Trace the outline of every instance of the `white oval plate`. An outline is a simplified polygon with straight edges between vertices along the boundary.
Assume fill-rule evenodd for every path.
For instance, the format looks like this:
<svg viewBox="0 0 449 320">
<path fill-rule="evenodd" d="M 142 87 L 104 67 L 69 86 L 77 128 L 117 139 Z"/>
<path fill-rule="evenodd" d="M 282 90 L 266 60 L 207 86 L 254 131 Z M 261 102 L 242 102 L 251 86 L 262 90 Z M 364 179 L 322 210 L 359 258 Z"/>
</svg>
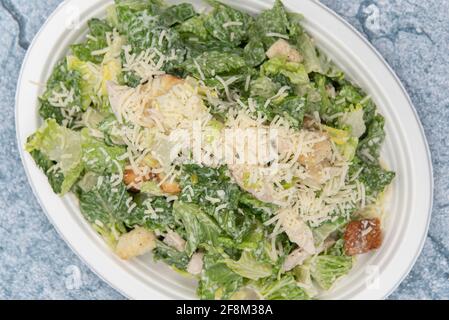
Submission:
<svg viewBox="0 0 449 320">
<path fill-rule="evenodd" d="M 431 214 L 433 186 L 432 171 L 429 151 L 423 130 L 411 101 L 397 77 L 381 56 L 361 35 L 329 9 L 315 1 L 284 0 L 284 4 L 292 11 L 304 13 L 305 19 L 304 26 L 314 37 L 318 46 L 328 54 L 349 76 L 372 96 L 386 120 L 387 137 L 383 153 L 383 158 L 388 167 L 396 171 L 397 175 L 386 207 L 387 217 L 385 224 L 384 243 L 380 250 L 360 257 L 354 269 L 329 292 L 320 297 L 327 299 L 384 299 L 394 290 L 408 273 L 416 260 L 422 248 L 427 232 Z M 17 137 L 22 159 L 28 178 L 36 196 L 53 224 L 71 248 L 103 279 L 127 297 L 135 299 L 195 299 L 195 280 L 182 277 L 161 263 L 153 263 L 150 254 L 130 262 L 125 262 L 116 257 L 82 217 L 75 198 L 71 195 L 61 198 L 54 194 L 44 174 L 37 168 L 29 154 L 23 150 L 27 137 L 36 131 L 41 123 L 38 113 L 38 97 L 44 90 L 35 83 L 45 83 L 56 62 L 66 54 L 69 45 L 80 40 L 86 31 L 88 19 L 103 16 L 111 0 L 67 0 L 60 5 L 50 17 L 36 36 L 25 58 L 19 80 L 16 101 L 16 119 Z M 271 6 L 272 1 L 253 0 L 241 1 L 230 0 L 225 2 L 251 13 L 256 13 Z M 205 5 L 201 1 L 193 0 L 198 9 Z M 81 28 L 70 28 L 73 21 L 78 22 Z"/>
</svg>

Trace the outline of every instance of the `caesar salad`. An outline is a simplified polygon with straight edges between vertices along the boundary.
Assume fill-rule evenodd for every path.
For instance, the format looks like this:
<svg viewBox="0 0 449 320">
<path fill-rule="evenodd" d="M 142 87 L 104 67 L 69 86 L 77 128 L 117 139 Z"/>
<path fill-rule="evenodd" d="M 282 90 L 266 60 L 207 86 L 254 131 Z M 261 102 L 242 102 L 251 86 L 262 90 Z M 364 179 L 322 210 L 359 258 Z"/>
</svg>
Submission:
<svg viewBox="0 0 449 320">
<path fill-rule="evenodd" d="M 317 46 L 302 26 L 303 15 L 289 12 L 279 0 L 270 9 L 253 16 L 217 1 L 208 1 L 210 8 L 198 13 L 190 3 L 168 5 L 160 0 L 118 0 L 106 10 L 105 19 L 91 19 L 85 41 L 71 45 L 68 54 L 55 67 L 39 100 L 39 113 L 43 120 L 41 128 L 27 139 L 26 149 L 46 175 L 54 193 L 63 196 L 70 192 L 78 198 L 81 213 L 118 256 L 125 260 L 152 253 L 153 259 L 164 262 L 178 273 L 198 279 L 197 296 L 202 299 L 314 299 L 323 291 L 330 290 L 339 279 L 350 272 L 358 255 L 380 248 L 382 243 L 383 197 L 396 174 L 381 166 L 380 153 L 385 137 L 384 120 L 370 96 L 350 80 Z"/>
</svg>

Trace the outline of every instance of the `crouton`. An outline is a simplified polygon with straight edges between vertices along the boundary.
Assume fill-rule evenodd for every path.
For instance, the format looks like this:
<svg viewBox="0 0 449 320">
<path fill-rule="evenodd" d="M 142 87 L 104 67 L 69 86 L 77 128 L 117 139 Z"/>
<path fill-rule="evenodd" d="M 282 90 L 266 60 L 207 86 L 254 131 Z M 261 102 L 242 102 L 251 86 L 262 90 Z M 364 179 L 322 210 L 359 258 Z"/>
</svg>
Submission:
<svg viewBox="0 0 449 320">
<path fill-rule="evenodd" d="M 381 224 L 379 219 L 375 218 L 373 219 L 365 219 L 358 221 L 354 221 L 350 222 L 346 228 L 344 236 L 345 243 L 344 248 L 347 255 L 351 256 L 365 253 L 380 247 L 382 243 L 382 239 Z"/>
<path fill-rule="evenodd" d="M 123 259 L 126 260 L 142 255 L 153 250 L 156 246 L 156 238 L 154 233 L 142 227 L 138 227 L 133 230 L 125 234 L 120 237 L 115 250 L 118 256 Z"/>
</svg>

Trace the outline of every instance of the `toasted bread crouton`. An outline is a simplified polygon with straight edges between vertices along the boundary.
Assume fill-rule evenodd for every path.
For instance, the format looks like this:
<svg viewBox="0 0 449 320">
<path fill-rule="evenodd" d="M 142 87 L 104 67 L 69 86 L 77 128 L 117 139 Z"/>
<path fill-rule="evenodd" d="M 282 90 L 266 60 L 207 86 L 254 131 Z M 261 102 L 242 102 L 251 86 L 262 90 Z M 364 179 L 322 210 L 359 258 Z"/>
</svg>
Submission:
<svg viewBox="0 0 449 320">
<path fill-rule="evenodd" d="M 351 256 L 365 253 L 372 250 L 377 249 L 382 245 L 382 239 L 381 224 L 379 219 L 375 218 L 373 219 L 365 219 L 358 221 L 353 221 L 348 224 L 344 235 L 345 245 L 344 244 L 345 253 Z"/>
<path fill-rule="evenodd" d="M 177 182 L 173 181 L 174 182 L 166 181 L 162 183 L 160 187 L 163 192 L 168 194 L 175 195 L 180 193 L 181 192 L 181 188 L 179 184 Z M 163 180 L 165 175 L 159 174 L 157 176 L 157 179 L 159 182 Z"/>
<path fill-rule="evenodd" d="M 142 255 L 153 250 L 156 246 L 156 238 L 153 232 L 141 227 L 138 227 L 133 230 L 125 234 L 120 237 L 116 247 L 116 252 L 119 257 L 126 260 Z"/>
<path fill-rule="evenodd" d="M 138 177 L 132 169 L 126 169 L 123 174 L 123 181 L 130 191 L 134 192 L 138 192 L 140 191 L 140 187 L 143 182 L 146 182 L 151 180 L 155 178 L 155 176 L 151 174 L 138 178 Z"/>
<path fill-rule="evenodd" d="M 178 183 L 174 182 L 170 183 L 171 182 L 163 182 L 161 186 L 162 191 L 165 193 L 173 195 L 179 194 L 181 191 L 181 189 Z"/>
</svg>

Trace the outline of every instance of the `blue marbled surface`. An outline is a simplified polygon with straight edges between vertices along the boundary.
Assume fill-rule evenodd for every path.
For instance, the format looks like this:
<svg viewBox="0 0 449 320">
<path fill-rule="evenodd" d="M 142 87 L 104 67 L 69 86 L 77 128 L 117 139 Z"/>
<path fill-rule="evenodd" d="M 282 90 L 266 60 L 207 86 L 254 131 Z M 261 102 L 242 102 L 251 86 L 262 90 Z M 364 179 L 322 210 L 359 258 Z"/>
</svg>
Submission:
<svg viewBox="0 0 449 320">
<path fill-rule="evenodd" d="M 449 129 L 449 29 L 449 1 L 443 0 L 321 0 L 362 32 L 387 60 L 402 80 L 416 107 L 425 129 L 432 153 L 435 178 L 435 199 L 430 230 L 423 252 L 409 275 L 390 298 L 395 299 L 449 299 Z M 0 0 L 0 172 L 0 299 L 123 299 L 121 295 L 97 277 L 70 249 L 59 236 L 47 219 L 34 197 L 26 179 L 20 160 L 15 138 L 14 115 L 14 103 L 15 87 L 20 67 L 26 51 L 33 37 L 50 13 L 54 10 L 61 0 Z"/>
</svg>

